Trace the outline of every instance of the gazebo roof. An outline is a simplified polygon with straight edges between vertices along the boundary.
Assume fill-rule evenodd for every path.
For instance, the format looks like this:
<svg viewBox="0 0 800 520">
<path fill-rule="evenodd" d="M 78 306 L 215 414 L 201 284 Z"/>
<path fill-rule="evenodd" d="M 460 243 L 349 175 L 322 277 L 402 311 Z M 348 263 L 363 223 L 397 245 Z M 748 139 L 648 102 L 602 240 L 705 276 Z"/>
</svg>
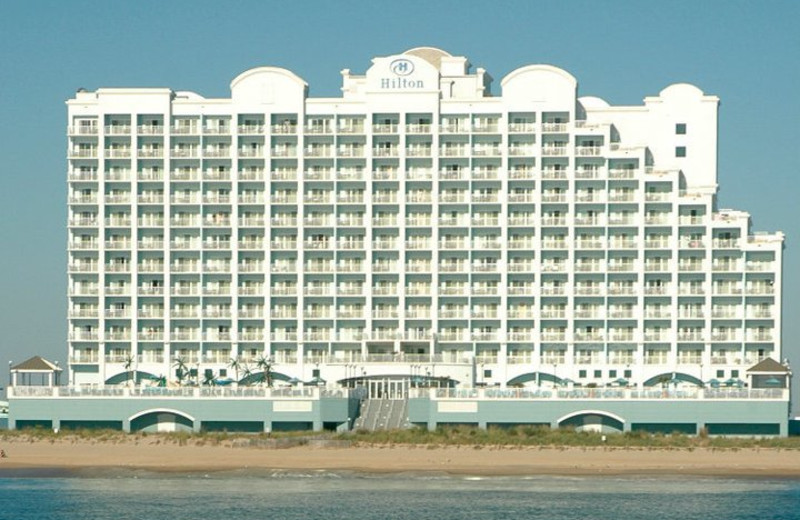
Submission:
<svg viewBox="0 0 800 520">
<path fill-rule="evenodd" d="M 791 371 L 785 366 L 776 361 L 771 358 L 766 358 L 746 371 L 749 373 L 776 374 L 786 374 Z"/>
<path fill-rule="evenodd" d="M 12 367 L 10 371 L 31 373 L 48 372 L 59 372 L 63 370 L 55 364 L 39 356 L 35 356 Z"/>
</svg>

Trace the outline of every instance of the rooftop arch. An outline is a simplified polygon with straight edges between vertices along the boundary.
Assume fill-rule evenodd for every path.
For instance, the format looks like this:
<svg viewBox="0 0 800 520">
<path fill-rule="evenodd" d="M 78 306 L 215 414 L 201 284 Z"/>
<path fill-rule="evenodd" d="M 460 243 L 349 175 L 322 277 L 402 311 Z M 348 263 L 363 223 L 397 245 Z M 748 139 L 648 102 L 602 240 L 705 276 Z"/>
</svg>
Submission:
<svg viewBox="0 0 800 520">
<path fill-rule="evenodd" d="M 289 70 L 280 67 L 262 66 L 244 71 L 231 81 L 230 88 L 232 90 L 242 82 L 259 75 L 276 75 L 284 77 L 294 82 L 298 85 L 304 88 L 308 87 L 307 83 L 297 75 Z"/>
<path fill-rule="evenodd" d="M 504 87 L 509 83 L 522 76 L 531 73 L 542 73 L 555 75 L 568 82 L 573 86 L 577 86 L 577 81 L 575 77 L 565 70 L 551 65 L 543 64 L 534 64 L 518 68 L 506 75 L 501 81 L 501 86 Z"/>
<path fill-rule="evenodd" d="M 418 57 L 426 61 L 438 69 L 440 68 L 442 58 L 449 58 L 453 56 L 451 54 L 439 48 L 423 46 L 410 49 L 404 52 L 403 55 L 406 55 Z"/>
</svg>

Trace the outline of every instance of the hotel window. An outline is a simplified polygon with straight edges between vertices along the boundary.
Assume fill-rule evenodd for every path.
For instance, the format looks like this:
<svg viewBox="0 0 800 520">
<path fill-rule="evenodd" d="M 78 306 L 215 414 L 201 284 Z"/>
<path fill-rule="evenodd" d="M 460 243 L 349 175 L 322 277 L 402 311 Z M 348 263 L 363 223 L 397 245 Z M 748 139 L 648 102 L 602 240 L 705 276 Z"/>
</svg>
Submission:
<svg viewBox="0 0 800 520">
<path fill-rule="evenodd" d="M 594 373 L 594 378 L 601 378 L 602 376 L 602 371 L 600 370 L 595 370 Z"/>
<path fill-rule="evenodd" d="M 675 126 L 675 131 L 676 135 L 685 135 L 687 132 L 687 125 L 684 123 L 677 123 Z"/>
<path fill-rule="evenodd" d="M 632 370 L 625 370 L 624 373 L 624 377 L 626 378 L 628 378 L 632 377 Z"/>
<path fill-rule="evenodd" d="M 686 157 L 686 147 L 682 146 L 679 146 L 675 148 L 675 156 L 681 158 Z"/>
<path fill-rule="evenodd" d="M 586 378 L 587 376 L 587 371 L 585 370 L 579 370 L 579 378 Z"/>
</svg>

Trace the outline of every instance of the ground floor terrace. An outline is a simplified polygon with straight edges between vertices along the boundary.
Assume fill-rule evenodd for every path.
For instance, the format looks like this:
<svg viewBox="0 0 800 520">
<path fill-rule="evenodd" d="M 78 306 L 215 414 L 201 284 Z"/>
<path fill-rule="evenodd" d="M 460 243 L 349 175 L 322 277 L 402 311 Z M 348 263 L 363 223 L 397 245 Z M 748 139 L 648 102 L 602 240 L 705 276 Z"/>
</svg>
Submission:
<svg viewBox="0 0 800 520">
<path fill-rule="evenodd" d="M 358 389 L 288 388 L 249 387 L 243 388 L 201 387 L 116 386 L 96 387 L 41 387 L 9 387 L 10 412 L 8 425 L 10 429 L 45 428 L 54 430 L 87 428 L 92 429 L 106 428 L 127 431 L 163 432 L 178 431 L 196 432 L 205 431 L 249 432 L 347 430 L 357 416 L 362 391 Z"/>
<path fill-rule="evenodd" d="M 633 431 L 721 435 L 788 435 L 789 389 L 783 388 L 693 387 L 674 385 L 661 385 L 657 387 L 608 387 L 591 388 L 571 386 L 544 388 L 451 387 L 445 380 L 427 380 L 398 375 L 348 380 L 349 387 L 212 387 L 107 386 L 101 387 L 9 387 L 10 411 L 9 428 L 41 427 L 51 429 L 90 428 L 109 428 L 127 431 L 196 431 L 263 432 L 290 430 L 326 430 L 345 431 L 351 429 L 368 401 L 398 401 L 407 414 L 405 423 L 433 429 L 448 425 L 473 425 L 481 428 L 526 425 L 614 433 Z"/>
<path fill-rule="evenodd" d="M 610 433 L 637 431 L 668 434 L 672 433 L 721 435 L 788 436 L 789 389 L 716 388 L 696 388 L 663 386 L 656 388 L 613 388 L 511 389 L 484 388 L 468 389 L 422 389 L 413 391 L 409 403 L 409 422 L 430 429 L 448 425 L 472 425 L 482 428 L 533 425 L 551 428 L 573 428 L 577 430 Z"/>
</svg>

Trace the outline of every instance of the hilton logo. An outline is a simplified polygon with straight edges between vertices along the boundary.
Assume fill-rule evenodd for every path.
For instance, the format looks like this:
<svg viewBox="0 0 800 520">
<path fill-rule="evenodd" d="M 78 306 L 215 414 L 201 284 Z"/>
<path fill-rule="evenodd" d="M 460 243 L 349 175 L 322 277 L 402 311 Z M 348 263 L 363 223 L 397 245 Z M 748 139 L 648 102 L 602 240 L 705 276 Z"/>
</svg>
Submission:
<svg viewBox="0 0 800 520">
<path fill-rule="evenodd" d="M 390 65 L 390 69 L 395 75 L 400 76 L 407 76 L 414 72 L 414 63 L 407 59 L 398 59 L 393 61 Z"/>
<path fill-rule="evenodd" d="M 423 80 L 413 80 L 406 77 L 413 73 L 415 69 L 413 62 L 407 59 L 396 59 L 389 64 L 389 70 L 398 78 L 382 78 L 380 83 L 381 89 L 424 89 Z"/>
</svg>

